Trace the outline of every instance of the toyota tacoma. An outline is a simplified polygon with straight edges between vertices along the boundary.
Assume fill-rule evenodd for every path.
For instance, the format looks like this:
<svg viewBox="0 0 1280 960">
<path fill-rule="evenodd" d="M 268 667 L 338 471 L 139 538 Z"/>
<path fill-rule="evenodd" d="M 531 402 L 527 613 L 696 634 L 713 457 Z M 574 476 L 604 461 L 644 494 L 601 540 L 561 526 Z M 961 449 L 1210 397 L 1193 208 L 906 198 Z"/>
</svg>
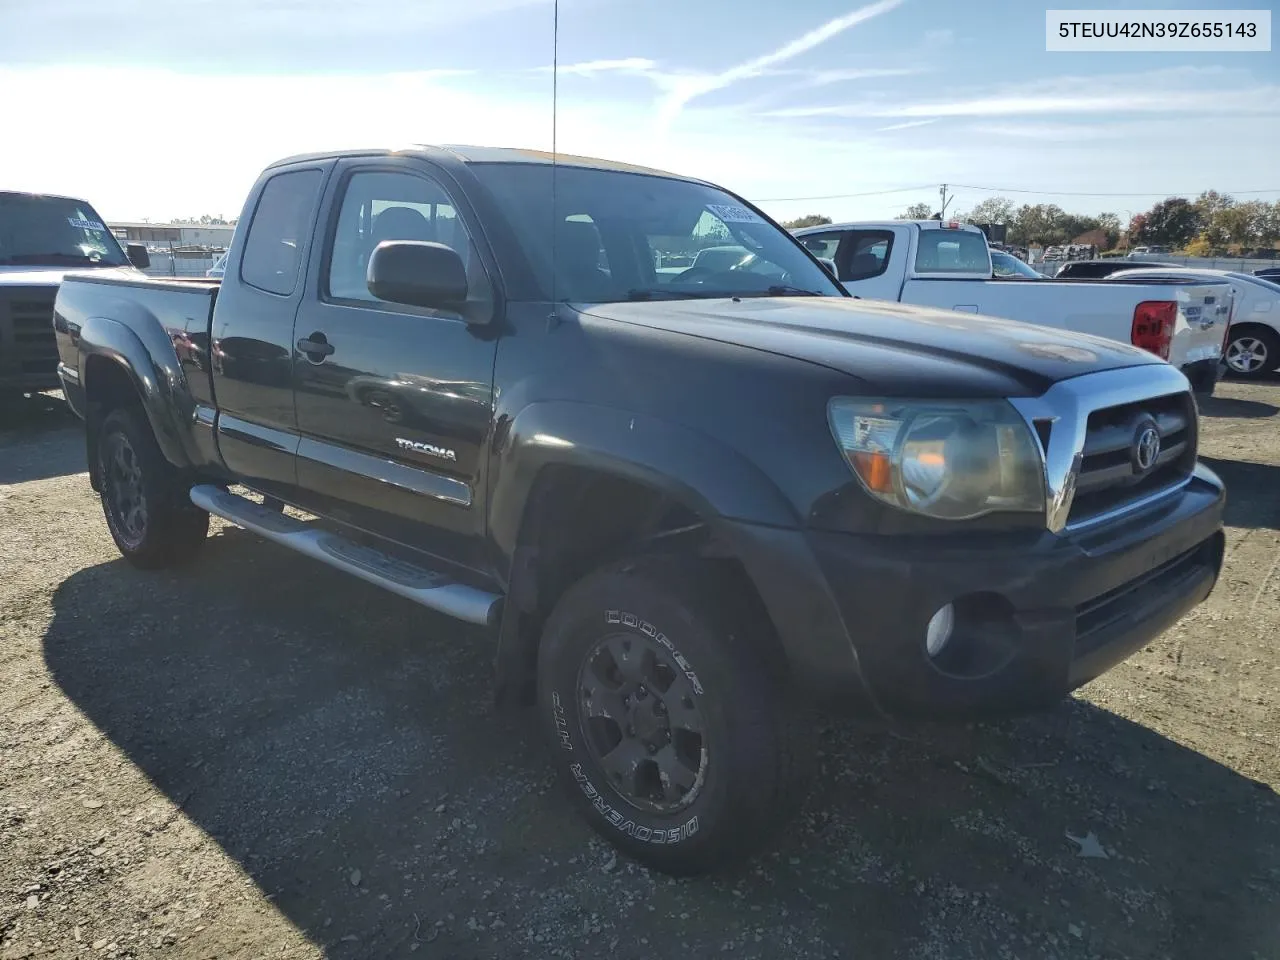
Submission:
<svg viewBox="0 0 1280 960">
<path fill-rule="evenodd" d="M 802 244 L 750 203 L 710 183 L 608 161 L 512 149 L 423 147 L 299 156 L 269 166 L 249 193 L 221 282 L 72 275 L 59 288 L 54 319 L 65 395 L 86 424 L 88 474 L 119 552 L 140 568 L 192 560 L 214 515 L 315 560 L 488 632 L 498 704 L 533 706 L 568 795 L 587 822 L 628 856 L 671 874 L 706 872 L 757 848 L 800 798 L 813 753 L 809 711 L 968 719 L 1047 708 L 1144 646 L 1210 594 L 1222 566 L 1224 486 L 1197 458 L 1198 410 L 1186 376 L 1144 348 L 1030 325 L 849 296 Z M 660 274 L 654 265 L 732 243 L 752 255 Z"/>
</svg>

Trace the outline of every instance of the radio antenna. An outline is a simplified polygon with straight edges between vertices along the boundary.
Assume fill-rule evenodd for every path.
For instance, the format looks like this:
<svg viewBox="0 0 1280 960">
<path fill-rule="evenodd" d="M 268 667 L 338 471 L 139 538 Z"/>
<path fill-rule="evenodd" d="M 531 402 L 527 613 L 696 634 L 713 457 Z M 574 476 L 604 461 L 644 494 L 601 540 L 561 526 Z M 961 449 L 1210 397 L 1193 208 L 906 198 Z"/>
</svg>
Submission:
<svg viewBox="0 0 1280 960">
<path fill-rule="evenodd" d="M 553 84 L 551 144 L 552 148 L 551 189 L 551 212 L 552 218 L 551 229 L 551 285 L 552 313 L 550 318 L 554 324 L 558 316 L 558 302 L 556 292 L 558 268 L 558 224 L 557 181 L 558 85 L 558 34 L 559 0 L 554 0 L 553 7 Z"/>
</svg>

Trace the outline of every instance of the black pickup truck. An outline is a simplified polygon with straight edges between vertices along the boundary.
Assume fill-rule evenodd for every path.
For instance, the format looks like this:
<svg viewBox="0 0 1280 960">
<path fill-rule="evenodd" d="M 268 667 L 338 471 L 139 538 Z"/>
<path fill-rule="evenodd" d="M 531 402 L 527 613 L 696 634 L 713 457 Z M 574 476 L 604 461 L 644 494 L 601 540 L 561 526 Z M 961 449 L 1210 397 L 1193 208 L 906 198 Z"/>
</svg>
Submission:
<svg viewBox="0 0 1280 960">
<path fill-rule="evenodd" d="M 499 704 L 535 704 L 554 763 L 584 818 L 623 852 L 672 874 L 706 871 L 755 848 L 803 794 L 812 710 L 961 719 L 1044 708 L 1116 664 L 1209 596 L 1223 563 L 1223 484 L 1197 460 L 1197 408 L 1185 376 L 1148 352 L 1120 343 L 983 317 L 850 297 L 791 235 L 742 198 L 707 183 L 617 163 L 519 150 L 429 148 L 300 156 L 268 167 L 249 194 L 222 283 L 70 276 L 58 291 L 55 320 L 65 394 L 86 423 L 89 476 L 121 554 L 141 568 L 191 559 L 215 514 L 279 544 L 490 632 Z M 654 264 L 727 243 L 748 251 L 733 263 L 670 269 Z"/>
<path fill-rule="evenodd" d="M 136 277 L 143 276 L 134 266 L 147 267 L 150 261 L 144 246 L 130 244 L 127 256 L 93 207 L 81 199 L 46 194 L 0 191 L 0 401 L 23 393 L 58 388 L 57 353 L 50 321 L 57 289 L 64 274 L 71 269 L 90 269 Z"/>
</svg>

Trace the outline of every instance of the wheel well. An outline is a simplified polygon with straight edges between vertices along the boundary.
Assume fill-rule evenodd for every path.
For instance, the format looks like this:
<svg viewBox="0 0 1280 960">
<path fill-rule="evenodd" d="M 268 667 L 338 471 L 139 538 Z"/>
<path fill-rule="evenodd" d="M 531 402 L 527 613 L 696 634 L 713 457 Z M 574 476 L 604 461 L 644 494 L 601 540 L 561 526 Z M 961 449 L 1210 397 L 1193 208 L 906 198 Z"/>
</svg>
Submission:
<svg viewBox="0 0 1280 960">
<path fill-rule="evenodd" d="M 704 557 L 727 582 L 738 602 L 747 606 L 755 623 L 770 624 L 766 608 L 744 567 L 716 536 L 713 524 L 687 505 L 664 492 L 625 477 L 584 468 L 554 466 L 543 468 L 527 501 L 516 549 L 499 639 L 497 697 L 500 703 L 529 705 L 534 701 L 537 652 L 543 625 L 563 592 L 593 569 L 626 556 L 645 551 L 660 551 Z"/>
<path fill-rule="evenodd" d="M 99 479 L 97 465 L 97 426 L 106 415 L 116 408 L 131 406 L 142 409 L 141 399 L 129 374 L 119 363 L 103 356 L 94 355 L 87 358 L 83 376 L 85 388 L 86 412 L 86 448 L 91 488 L 99 491 Z"/>
<path fill-rule="evenodd" d="M 1228 336 L 1238 331 L 1245 331 L 1254 330 L 1264 332 L 1275 338 L 1280 339 L 1280 332 L 1266 324 L 1250 321 L 1232 323 Z"/>
</svg>

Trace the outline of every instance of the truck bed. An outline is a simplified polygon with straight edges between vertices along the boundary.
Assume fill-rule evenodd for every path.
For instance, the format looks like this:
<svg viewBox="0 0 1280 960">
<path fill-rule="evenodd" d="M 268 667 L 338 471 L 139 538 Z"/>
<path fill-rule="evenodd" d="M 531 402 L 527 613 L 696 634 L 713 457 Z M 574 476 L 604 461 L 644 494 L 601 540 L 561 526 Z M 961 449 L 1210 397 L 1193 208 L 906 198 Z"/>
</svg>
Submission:
<svg viewBox="0 0 1280 960">
<path fill-rule="evenodd" d="M 143 341 L 151 357 L 164 357 L 171 371 L 181 371 L 189 381 L 191 392 L 201 402 L 211 402 L 208 353 L 211 318 L 221 281 L 208 278 L 155 278 L 103 277 L 80 273 L 66 275 L 57 293 L 55 328 L 59 358 L 58 375 L 69 403 L 80 412 L 81 358 L 77 346 L 80 330 L 87 324 L 122 322 L 134 336 Z M 106 307 L 111 320 L 102 320 Z"/>
<path fill-rule="evenodd" d="M 901 300 L 914 304 L 960 310 L 1083 333 L 1127 343 L 1136 305 L 1145 301 L 1177 301 L 1178 309 L 1169 361 L 1179 368 L 1219 357 L 1229 317 L 1232 294 L 1228 283 L 1209 280 L 1136 279 L 1128 280 L 1096 279 L 1017 281 L 977 278 L 910 278 L 904 284 Z"/>
</svg>

